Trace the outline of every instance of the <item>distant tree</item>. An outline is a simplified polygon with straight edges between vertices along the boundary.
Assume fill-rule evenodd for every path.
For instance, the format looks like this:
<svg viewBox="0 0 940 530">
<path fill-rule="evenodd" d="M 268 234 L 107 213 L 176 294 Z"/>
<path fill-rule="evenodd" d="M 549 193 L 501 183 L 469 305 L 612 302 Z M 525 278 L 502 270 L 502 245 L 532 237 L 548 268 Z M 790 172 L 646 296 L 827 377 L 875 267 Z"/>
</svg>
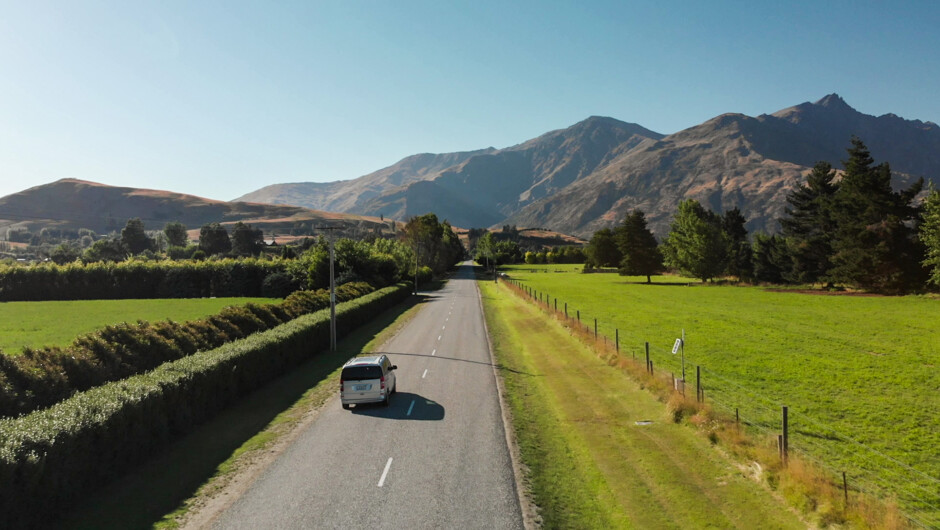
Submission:
<svg viewBox="0 0 940 530">
<path fill-rule="evenodd" d="M 127 259 L 129 252 L 120 239 L 104 239 L 96 241 L 88 248 L 84 252 L 82 258 L 84 262 L 92 262 L 109 261 L 118 262 Z"/>
<path fill-rule="evenodd" d="M 760 282 L 779 284 L 786 283 L 785 273 L 792 269 L 792 262 L 788 252 L 788 246 L 785 239 L 777 235 L 771 236 L 759 233 L 754 236 L 752 248 L 753 273 L 754 279 Z"/>
<path fill-rule="evenodd" d="M 179 222 L 172 222 L 166 224 L 164 228 L 164 234 L 166 235 L 168 246 L 173 247 L 185 247 L 188 242 L 188 235 L 186 226 Z"/>
<path fill-rule="evenodd" d="M 622 275 L 639 275 L 647 277 L 647 283 L 651 283 L 651 275 L 660 273 L 664 270 L 662 254 L 659 249 L 655 237 L 648 228 L 643 210 L 636 209 L 627 214 L 623 222 L 616 232 L 616 239 L 618 247 L 622 255 L 619 272 Z"/>
<path fill-rule="evenodd" d="M 452 267 L 464 259 L 467 253 L 463 245 L 460 241 L 449 222 L 445 220 L 441 223 L 442 239 L 442 265 L 448 268 Z"/>
<path fill-rule="evenodd" d="M 127 221 L 126 225 L 121 232 L 121 241 L 128 251 L 132 254 L 139 254 L 147 250 L 153 251 L 156 246 L 153 240 L 146 234 L 144 224 L 139 218 L 134 218 Z"/>
<path fill-rule="evenodd" d="M 891 170 L 887 163 L 875 165 L 868 149 L 860 139 L 853 137 L 848 160 L 844 162 L 845 171 L 833 198 L 833 216 L 836 226 L 833 243 L 833 266 L 828 275 L 829 279 L 835 282 L 853 284 L 866 289 L 896 292 L 912 288 L 926 280 L 925 271 L 920 267 L 923 260 L 923 248 L 917 240 L 915 224 L 918 219 L 918 209 L 911 203 L 923 187 L 923 178 L 906 190 L 895 192 L 891 186 Z"/>
<path fill-rule="evenodd" d="M 232 248 L 232 244 L 228 233 L 224 227 L 218 222 L 214 222 L 202 226 L 200 230 L 199 249 L 209 256 L 229 252 Z"/>
<path fill-rule="evenodd" d="M 623 257 L 619 248 L 613 231 L 608 228 L 604 228 L 595 232 L 586 249 L 586 253 L 591 264 L 596 267 L 618 267 Z"/>
<path fill-rule="evenodd" d="M 63 243 L 54 248 L 48 257 L 56 264 L 62 265 L 73 262 L 81 257 L 82 253 L 80 250 L 68 243 Z"/>
<path fill-rule="evenodd" d="M 801 184 L 787 195 L 788 206 L 785 210 L 785 215 L 780 221 L 782 232 L 789 246 L 793 264 L 791 270 L 783 273 L 789 281 L 795 283 L 814 283 L 827 276 L 832 266 L 831 259 L 833 253 L 832 244 L 835 234 L 835 223 L 833 219 L 833 198 L 839 186 L 834 181 L 836 173 L 829 162 L 818 162 L 808 176 L 805 184 Z"/>
<path fill-rule="evenodd" d="M 748 233 L 745 226 L 746 220 L 739 208 L 736 207 L 725 212 L 721 218 L 721 227 L 728 239 L 728 264 L 725 272 L 730 275 L 746 281 L 751 279 L 753 274 L 752 255 L 752 249 L 748 237 Z"/>
<path fill-rule="evenodd" d="M 239 221 L 234 225 L 231 237 L 231 250 L 233 255 L 240 256 L 254 256 L 260 254 L 264 246 L 263 235 L 262 230 L 254 228 Z"/>
<path fill-rule="evenodd" d="M 703 207 L 695 199 L 687 199 L 679 204 L 678 210 L 662 248 L 665 264 L 704 281 L 717 277 L 726 270 L 729 254 L 729 240 L 721 225 L 721 218 Z"/>
<path fill-rule="evenodd" d="M 419 266 L 425 265 L 431 267 L 435 273 L 443 273 L 448 266 L 440 266 L 440 255 L 443 242 L 443 228 L 436 215 L 431 212 L 425 215 L 412 217 L 406 224 L 403 237 L 404 242 L 417 253 Z"/>
<path fill-rule="evenodd" d="M 493 257 L 497 265 L 513 264 L 522 261 L 523 255 L 519 245 L 514 241 L 507 240 L 503 241 L 499 241 L 495 243 Z"/>
<path fill-rule="evenodd" d="M 922 215 L 922 222 L 920 228 L 920 238 L 926 248 L 926 256 L 922 264 L 929 269 L 930 277 L 930 282 L 936 286 L 940 287 L 940 190 L 932 189 L 925 200 Z"/>
</svg>

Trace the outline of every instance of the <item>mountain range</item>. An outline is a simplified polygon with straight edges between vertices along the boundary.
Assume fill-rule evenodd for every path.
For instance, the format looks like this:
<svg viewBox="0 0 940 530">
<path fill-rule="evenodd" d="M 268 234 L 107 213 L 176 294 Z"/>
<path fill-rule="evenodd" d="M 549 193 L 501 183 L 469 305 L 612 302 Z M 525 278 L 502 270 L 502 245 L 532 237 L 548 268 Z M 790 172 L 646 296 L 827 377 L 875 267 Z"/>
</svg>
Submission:
<svg viewBox="0 0 940 530">
<path fill-rule="evenodd" d="M 895 175 L 895 186 L 902 187 L 921 176 L 940 185 L 940 128 L 935 123 L 903 119 L 891 113 L 876 117 L 857 112 L 835 93 L 812 103 L 804 103 L 757 117 L 728 113 L 668 136 L 631 123 L 597 115 L 564 129 L 552 131 L 513 147 L 452 153 L 412 155 L 389 167 L 355 179 L 328 183 L 272 184 L 235 200 L 283 204 L 402 220 L 431 211 L 459 227 L 488 227 L 512 224 L 522 227 L 543 227 L 588 238 L 595 230 L 616 224 L 633 208 L 643 209 L 654 232 L 662 238 L 680 201 L 692 197 L 718 213 L 737 207 L 747 217 L 749 231 L 775 232 L 784 210 L 786 194 L 802 180 L 816 162 L 825 160 L 840 168 L 853 134 L 865 142 L 877 162 L 888 161 Z"/>
</svg>

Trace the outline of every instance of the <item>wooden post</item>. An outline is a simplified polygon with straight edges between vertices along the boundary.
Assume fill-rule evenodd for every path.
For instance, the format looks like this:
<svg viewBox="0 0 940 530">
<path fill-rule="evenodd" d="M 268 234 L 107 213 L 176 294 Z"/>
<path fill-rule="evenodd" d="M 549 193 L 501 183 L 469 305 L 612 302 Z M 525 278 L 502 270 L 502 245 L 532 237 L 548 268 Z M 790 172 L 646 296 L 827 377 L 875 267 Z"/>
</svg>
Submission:
<svg viewBox="0 0 940 530">
<path fill-rule="evenodd" d="M 696 389 L 697 393 L 696 397 L 698 402 L 702 401 L 701 397 L 700 366 L 696 365 Z"/>
<path fill-rule="evenodd" d="M 594 318 L 594 340 L 597 341 L 598 335 L 598 331 L 597 320 L 598 319 Z"/>
<path fill-rule="evenodd" d="M 615 336 L 616 348 L 616 352 L 619 353 L 619 329 L 615 329 Z"/>
<path fill-rule="evenodd" d="M 788 409 L 787 405 L 782 407 L 783 419 L 783 427 L 782 442 L 783 460 L 785 466 L 788 460 Z"/>
<path fill-rule="evenodd" d="M 648 340 L 645 344 L 646 356 L 646 363 L 647 371 L 650 371 L 649 347 L 649 345 Z"/>
<path fill-rule="evenodd" d="M 653 375 L 654 375 L 654 370 L 653 361 L 650 361 L 650 365 L 649 366 L 650 370 L 650 374 Z"/>
<path fill-rule="evenodd" d="M 576 311 L 577 315 L 577 319 L 580 324 L 580 310 L 578 310 Z"/>
<path fill-rule="evenodd" d="M 842 473 L 843 483 L 845 508 L 847 509 L 848 505 L 848 495 L 847 480 L 846 473 L 844 470 Z"/>
<path fill-rule="evenodd" d="M 568 316 L 568 311 L 567 302 L 564 303 L 564 309 L 565 317 L 567 320 Z"/>
<path fill-rule="evenodd" d="M 557 312 L 558 306 L 557 302 L 557 298 L 554 298 L 554 311 Z"/>
</svg>

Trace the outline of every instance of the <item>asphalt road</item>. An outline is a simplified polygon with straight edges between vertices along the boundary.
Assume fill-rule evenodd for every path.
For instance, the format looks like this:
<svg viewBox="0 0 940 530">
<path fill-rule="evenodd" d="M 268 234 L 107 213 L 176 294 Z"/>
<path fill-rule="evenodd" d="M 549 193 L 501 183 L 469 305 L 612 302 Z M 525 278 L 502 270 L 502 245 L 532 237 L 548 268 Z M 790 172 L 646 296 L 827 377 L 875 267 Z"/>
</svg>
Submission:
<svg viewBox="0 0 940 530">
<path fill-rule="evenodd" d="M 428 294 L 424 308 L 386 347 L 393 364 L 397 364 L 398 390 L 388 408 L 368 405 L 342 410 L 338 396 L 328 403 L 314 424 L 258 478 L 248 491 L 215 521 L 214 528 L 499 528 L 523 528 L 523 522 L 501 415 L 494 371 L 488 349 L 478 291 L 469 266 L 462 266 L 455 277 L 442 289 Z"/>
</svg>

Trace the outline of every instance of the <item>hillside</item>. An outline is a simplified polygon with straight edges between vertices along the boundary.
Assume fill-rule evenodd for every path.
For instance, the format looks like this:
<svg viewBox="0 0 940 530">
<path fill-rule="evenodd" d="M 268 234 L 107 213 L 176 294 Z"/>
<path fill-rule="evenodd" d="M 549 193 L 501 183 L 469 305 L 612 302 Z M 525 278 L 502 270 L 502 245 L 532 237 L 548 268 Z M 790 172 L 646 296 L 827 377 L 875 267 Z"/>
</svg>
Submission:
<svg viewBox="0 0 940 530">
<path fill-rule="evenodd" d="M 643 208 L 655 233 L 664 236 L 679 201 L 692 197 L 718 212 L 737 207 L 746 214 L 749 230 L 777 231 L 777 219 L 783 215 L 786 193 L 802 180 L 816 161 L 825 160 L 840 168 L 852 135 L 861 137 L 877 161 L 890 161 L 899 188 L 921 176 L 940 184 L 940 127 L 931 122 L 907 120 L 891 114 L 876 117 L 860 113 L 834 93 L 814 103 L 804 103 L 769 114 L 752 117 L 741 114 L 725 114 L 669 136 L 611 118 L 592 117 L 568 128 L 550 132 L 513 147 L 444 155 L 419 155 L 362 178 L 327 184 L 309 184 L 291 200 L 299 204 L 320 204 L 326 191 L 342 188 L 346 202 L 330 202 L 337 210 L 401 220 L 430 211 L 460 227 L 485 227 L 511 224 L 543 227 L 588 238 L 594 230 L 618 222 L 631 208 Z M 442 167 L 450 160 L 461 160 L 450 167 Z M 379 175 L 398 175 L 397 181 Z"/>
<path fill-rule="evenodd" d="M 167 222 L 178 221 L 192 229 L 211 222 L 230 224 L 241 221 L 260 227 L 267 233 L 284 233 L 301 224 L 308 227 L 318 223 L 343 221 L 353 230 L 384 230 L 389 228 L 390 223 L 371 218 L 347 214 L 336 214 L 296 207 L 242 202 L 225 202 L 165 191 L 119 187 L 72 179 L 64 179 L 0 198 L 0 230 L 15 227 L 27 228 L 35 232 L 44 227 L 73 228 L 88 228 L 100 234 L 122 229 L 129 218 L 141 218 L 147 229 L 162 229 Z"/>
</svg>

